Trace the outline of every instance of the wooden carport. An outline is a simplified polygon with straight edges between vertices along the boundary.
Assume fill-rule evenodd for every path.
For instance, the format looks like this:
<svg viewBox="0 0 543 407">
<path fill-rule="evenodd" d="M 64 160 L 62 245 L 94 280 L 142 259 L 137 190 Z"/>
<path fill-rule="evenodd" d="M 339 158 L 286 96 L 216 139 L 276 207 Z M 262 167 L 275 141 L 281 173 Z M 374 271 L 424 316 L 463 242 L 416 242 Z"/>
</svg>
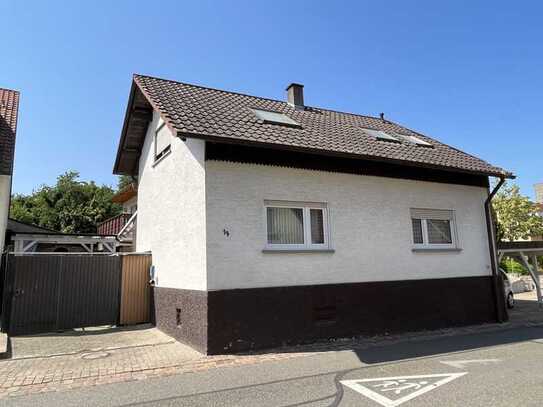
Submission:
<svg viewBox="0 0 543 407">
<path fill-rule="evenodd" d="M 530 274 L 536 287 L 537 293 L 537 299 L 540 307 L 543 307 L 543 303 L 539 275 L 540 277 L 537 256 L 543 256 L 543 241 L 514 241 L 512 242 L 499 242 L 498 247 L 499 263 L 505 255 L 506 256 L 519 259 Z"/>
</svg>

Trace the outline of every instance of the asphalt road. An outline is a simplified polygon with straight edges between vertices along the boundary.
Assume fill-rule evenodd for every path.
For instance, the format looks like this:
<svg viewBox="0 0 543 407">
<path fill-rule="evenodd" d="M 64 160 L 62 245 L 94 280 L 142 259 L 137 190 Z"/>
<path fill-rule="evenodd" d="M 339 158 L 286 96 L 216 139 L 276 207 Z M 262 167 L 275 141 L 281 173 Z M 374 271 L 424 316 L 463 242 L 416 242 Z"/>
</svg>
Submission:
<svg viewBox="0 0 543 407">
<path fill-rule="evenodd" d="M 2 406 L 182 406 L 324 406 L 497 406 L 543 406 L 543 327 L 532 327 L 491 333 L 475 334 L 410 342 L 373 348 L 369 350 L 330 352 L 278 362 L 271 362 L 241 367 L 223 368 L 196 373 L 101 386 L 62 392 L 21 397 L 0 401 Z"/>
</svg>

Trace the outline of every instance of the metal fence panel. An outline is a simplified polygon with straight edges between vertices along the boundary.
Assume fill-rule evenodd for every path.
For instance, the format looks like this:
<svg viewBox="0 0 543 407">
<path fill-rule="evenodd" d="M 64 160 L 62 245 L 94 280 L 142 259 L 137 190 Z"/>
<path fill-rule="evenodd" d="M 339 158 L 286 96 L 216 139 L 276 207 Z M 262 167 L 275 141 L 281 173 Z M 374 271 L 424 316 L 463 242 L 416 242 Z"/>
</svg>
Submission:
<svg viewBox="0 0 543 407">
<path fill-rule="evenodd" d="M 29 333 L 35 333 L 51 331 L 56 329 L 58 288 L 61 258 L 59 257 L 10 256 L 7 273 L 13 273 L 11 292 L 12 300 L 11 306 L 10 327 L 10 334 Z"/>
<path fill-rule="evenodd" d="M 9 330 L 10 335 L 39 333 L 79 327 L 118 324 L 121 274 L 120 260 L 119 256 L 61 255 L 42 255 L 20 256 L 10 255 L 7 270 L 9 285 L 7 292 L 11 299 Z"/>
<path fill-rule="evenodd" d="M 60 294 L 59 299 L 58 322 L 58 329 L 67 329 L 77 327 L 108 325 L 118 324 L 119 306 L 120 274 L 120 258 L 116 256 L 95 256 L 83 255 L 81 256 L 62 256 L 62 271 L 59 281 Z"/>
</svg>

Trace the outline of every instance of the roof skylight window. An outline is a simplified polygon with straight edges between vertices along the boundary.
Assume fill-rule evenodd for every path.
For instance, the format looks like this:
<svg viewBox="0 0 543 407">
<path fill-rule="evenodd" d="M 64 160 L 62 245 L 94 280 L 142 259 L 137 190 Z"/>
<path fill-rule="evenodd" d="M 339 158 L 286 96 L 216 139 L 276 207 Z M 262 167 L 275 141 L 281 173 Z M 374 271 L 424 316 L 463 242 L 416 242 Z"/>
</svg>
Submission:
<svg viewBox="0 0 543 407">
<path fill-rule="evenodd" d="M 364 128 L 363 131 L 379 140 L 385 141 L 389 141 L 400 142 L 400 140 L 396 137 L 392 135 L 382 131 Z"/>
<path fill-rule="evenodd" d="M 262 120 L 266 123 L 283 125 L 295 127 L 301 127 L 301 125 L 297 122 L 286 115 L 280 112 L 264 110 L 256 109 L 252 109 L 258 119 Z"/>
<path fill-rule="evenodd" d="M 407 141 L 415 144 L 421 146 L 429 147 L 433 147 L 433 145 L 417 137 L 409 135 L 405 135 L 396 133 L 396 137 L 397 136 Z"/>
</svg>

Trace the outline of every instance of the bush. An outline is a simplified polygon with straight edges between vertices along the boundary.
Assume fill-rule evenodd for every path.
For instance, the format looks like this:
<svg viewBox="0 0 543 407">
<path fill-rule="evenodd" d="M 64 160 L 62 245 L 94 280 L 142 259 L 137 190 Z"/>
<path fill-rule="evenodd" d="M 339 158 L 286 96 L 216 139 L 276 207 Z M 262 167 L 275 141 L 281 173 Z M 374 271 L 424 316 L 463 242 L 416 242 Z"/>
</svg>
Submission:
<svg viewBox="0 0 543 407">
<path fill-rule="evenodd" d="M 506 273 L 510 274 L 525 275 L 529 275 L 528 271 L 525 268 L 522 264 L 515 259 L 509 258 L 503 258 L 500 264 L 500 268 L 502 268 Z"/>
</svg>

